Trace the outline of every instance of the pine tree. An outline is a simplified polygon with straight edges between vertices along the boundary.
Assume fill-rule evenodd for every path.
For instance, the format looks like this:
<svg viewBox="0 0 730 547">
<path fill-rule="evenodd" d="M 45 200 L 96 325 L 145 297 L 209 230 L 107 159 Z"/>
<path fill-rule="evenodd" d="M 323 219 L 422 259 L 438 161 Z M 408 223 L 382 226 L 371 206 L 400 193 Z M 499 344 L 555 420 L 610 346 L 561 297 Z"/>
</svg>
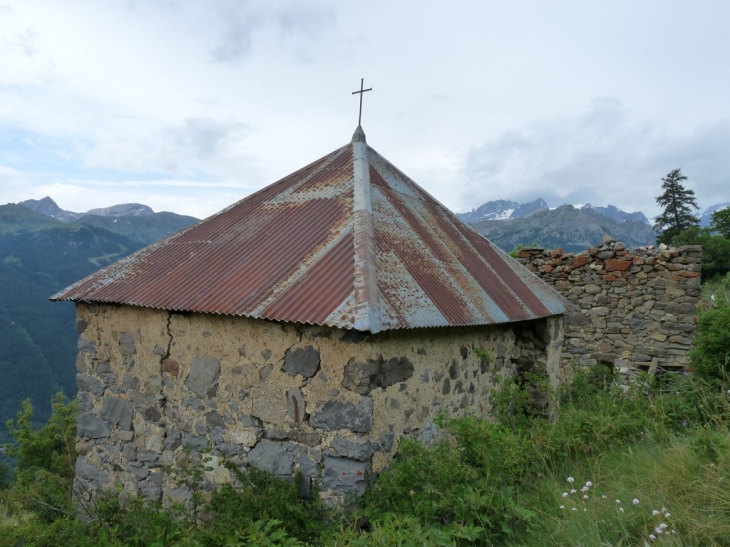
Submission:
<svg viewBox="0 0 730 547">
<path fill-rule="evenodd" d="M 656 203 L 664 208 L 663 212 L 656 218 L 654 228 L 659 234 L 657 238 L 657 244 L 665 243 L 669 244 L 673 238 L 688 228 L 699 225 L 699 219 L 692 212 L 692 208 L 700 210 L 693 190 L 684 188 L 681 182 L 687 180 L 686 176 L 682 175 L 680 169 L 673 169 L 663 179 L 662 188 L 664 192 L 656 198 Z"/>
</svg>

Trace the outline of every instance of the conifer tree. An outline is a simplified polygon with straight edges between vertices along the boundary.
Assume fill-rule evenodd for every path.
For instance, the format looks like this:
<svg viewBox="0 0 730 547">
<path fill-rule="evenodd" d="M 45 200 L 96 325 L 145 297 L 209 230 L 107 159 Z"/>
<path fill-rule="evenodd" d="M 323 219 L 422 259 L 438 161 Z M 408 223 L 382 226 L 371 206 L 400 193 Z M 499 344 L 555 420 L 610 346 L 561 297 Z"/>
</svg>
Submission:
<svg viewBox="0 0 730 547">
<path fill-rule="evenodd" d="M 717 233 L 726 239 L 730 239 L 730 207 L 726 207 L 726 208 L 718 210 L 712 213 L 710 227 L 711 231 Z"/>
<path fill-rule="evenodd" d="M 654 228 L 659 234 L 657 238 L 657 244 L 665 243 L 669 244 L 673 238 L 688 228 L 699 225 L 699 218 L 692 214 L 692 209 L 699 210 L 694 191 L 690 189 L 685 189 L 682 183 L 688 178 L 681 174 L 681 169 L 673 169 L 663 179 L 662 188 L 664 192 L 656 198 L 657 204 L 664 208 L 663 212 L 656 218 Z"/>
</svg>

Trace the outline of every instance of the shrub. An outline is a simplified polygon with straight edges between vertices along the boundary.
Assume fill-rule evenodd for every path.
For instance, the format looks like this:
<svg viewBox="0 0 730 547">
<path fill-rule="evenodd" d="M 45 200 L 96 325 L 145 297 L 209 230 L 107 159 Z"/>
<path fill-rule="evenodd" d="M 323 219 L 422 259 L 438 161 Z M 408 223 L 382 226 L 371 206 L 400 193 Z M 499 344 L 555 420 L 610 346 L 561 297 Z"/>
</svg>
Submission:
<svg viewBox="0 0 730 547">
<path fill-rule="evenodd" d="M 698 320 L 697 333 L 690 355 L 692 365 L 697 375 L 705 379 L 725 380 L 730 379 L 730 327 L 730 306 L 722 306 L 701 312 Z"/>
</svg>

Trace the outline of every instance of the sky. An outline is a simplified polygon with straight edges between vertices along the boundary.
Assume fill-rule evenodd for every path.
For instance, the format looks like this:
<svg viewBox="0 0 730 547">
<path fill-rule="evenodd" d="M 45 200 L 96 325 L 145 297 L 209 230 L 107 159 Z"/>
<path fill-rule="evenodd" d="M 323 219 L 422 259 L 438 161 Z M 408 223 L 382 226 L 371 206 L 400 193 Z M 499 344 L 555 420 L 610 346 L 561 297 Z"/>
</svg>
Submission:
<svg viewBox="0 0 730 547">
<path fill-rule="evenodd" d="M 716 203 L 730 201 L 730 1 L 653 0 L 573 1 L 389 1 L 285 0 L 250 2 L 239 0 L 0 0 L 0 204 L 50 196 L 64 209 L 79 212 L 131 201 L 201 219 L 348 143 L 357 125 L 359 81 L 365 78 L 362 125 L 370 145 L 448 207 L 462 213 L 496 198 L 525 202 L 542 197 L 551 206 L 588 203 L 657 215 L 662 176 L 680 167 L 702 210 Z"/>
</svg>

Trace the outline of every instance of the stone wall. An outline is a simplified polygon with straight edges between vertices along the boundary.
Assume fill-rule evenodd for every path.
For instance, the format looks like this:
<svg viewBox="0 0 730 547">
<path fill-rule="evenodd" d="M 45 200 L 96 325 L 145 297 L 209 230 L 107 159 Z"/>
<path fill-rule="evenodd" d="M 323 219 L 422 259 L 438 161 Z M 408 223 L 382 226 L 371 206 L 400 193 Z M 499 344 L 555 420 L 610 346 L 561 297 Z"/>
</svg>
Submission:
<svg viewBox="0 0 730 547">
<path fill-rule="evenodd" d="M 205 490 L 231 480 L 231 474 L 222 464 L 226 459 L 240 466 L 251 465 L 288 478 L 301 473 L 300 491 L 306 495 L 316 479 L 321 495 L 335 504 L 362 493 L 369 482 L 392 459 L 398 439 L 407 434 L 428 441 L 436 434 L 433 418 L 443 409 L 452 415 L 489 415 L 489 394 L 499 377 L 530 370 L 549 375 L 554 385 L 558 382 L 563 316 L 505 326 L 406 330 L 367 335 L 352 331 L 226 316 L 175 313 L 131 306 L 93 305 L 77 304 L 80 355 L 77 362 L 79 391 L 77 497 L 88 499 L 116 484 L 127 494 L 141 494 L 153 500 L 185 501 L 192 495 L 179 470 L 206 457 Z M 493 355 L 491 363 L 477 355 L 476 347 Z"/>
<path fill-rule="evenodd" d="M 606 235 L 601 246 L 576 255 L 564 254 L 561 250 L 521 249 L 518 260 L 552 286 L 575 305 L 576 309 L 565 316 L 565 337 L 561 368 L 562 375 L 567 376 L 575 365 L 593 365 L 600 363 L 614 367 L 621 373 L 630 375 L 641 369 L 654 371 L 659 367 L 672 370 L 683 369 L 688 363 L 687 353 L 696 330 L 695 317 L 700 289 L 701 246 L 686 246 L 675 248 L 646 246 L 631 250 Z"/>
</svg>

